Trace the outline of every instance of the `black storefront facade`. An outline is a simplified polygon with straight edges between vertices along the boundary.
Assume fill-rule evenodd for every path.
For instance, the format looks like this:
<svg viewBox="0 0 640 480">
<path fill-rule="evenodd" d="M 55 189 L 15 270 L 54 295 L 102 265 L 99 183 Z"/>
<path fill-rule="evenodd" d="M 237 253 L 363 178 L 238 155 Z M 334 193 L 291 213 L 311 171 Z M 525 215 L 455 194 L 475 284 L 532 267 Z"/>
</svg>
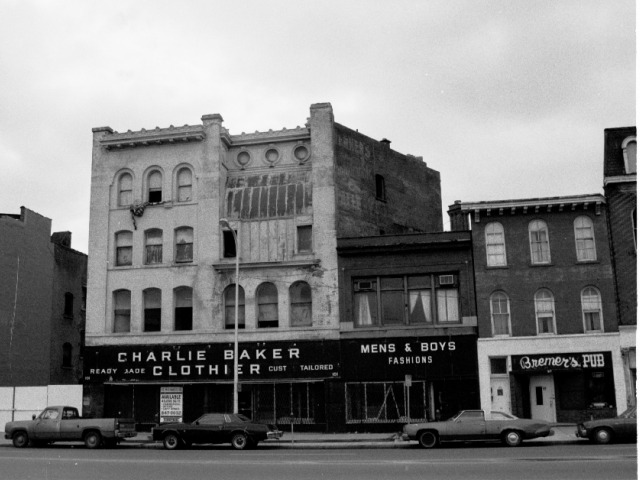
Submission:
<svg viewBox="0 0 640 480">
<path fill-rule="evenodd" d="M 396 337 L 373 340 L 369 339 L 257 342 L 239 344 L 239 411 L 255 420 L 301 431 L 397 431 L 398 427 L 410 420 L 432 420 L 447 416 L 462 408 L 478 408 L 478 392 L 476 337 L 470 336 Z M 205 412 L 232 411 L 233 385 L 233 343 L 205 343 L 176 345 L 135 345 L 87 347 L 85 354 L 84 391 L 84 416 L 130 416 L 136 419 L 139 430 L 147 430 L 161 421 L 193 421 Z"/>
</svg>

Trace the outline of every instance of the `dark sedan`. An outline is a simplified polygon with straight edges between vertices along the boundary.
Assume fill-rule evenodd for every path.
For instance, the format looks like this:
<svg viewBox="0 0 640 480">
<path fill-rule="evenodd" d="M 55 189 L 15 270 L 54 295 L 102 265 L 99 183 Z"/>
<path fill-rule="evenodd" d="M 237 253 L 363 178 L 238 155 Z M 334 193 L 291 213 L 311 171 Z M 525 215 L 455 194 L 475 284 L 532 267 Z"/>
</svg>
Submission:
<svg viewBox="0 0 640 480">
<path fill-rule="evenodd" d="M 152 429 L 153 441 L 163 441 L 164 448 L 172 450 L 182 447 L 188 447 L 194 444 L 215 444 L 230 443 L 234 449 L 241 450 L 257 446 L 258 442 L 267 439 L 280 439 L 283 433 L 274 426 L 253 422 L 243 414 L 219 413 L 207 413 L 191 423 L 172 423 L 162 424 Z"/>
<path fill-rule="evenodd" d="M 633 406 L 617 417 L 613 418 L 593 420 L 580 423 L 577 430 L 577 436 L 590 439 L 593 443 L 606 444 L 616 441 L 622 441 L 626 440 L 637 441 L 637 407 Z"/>
</svg>

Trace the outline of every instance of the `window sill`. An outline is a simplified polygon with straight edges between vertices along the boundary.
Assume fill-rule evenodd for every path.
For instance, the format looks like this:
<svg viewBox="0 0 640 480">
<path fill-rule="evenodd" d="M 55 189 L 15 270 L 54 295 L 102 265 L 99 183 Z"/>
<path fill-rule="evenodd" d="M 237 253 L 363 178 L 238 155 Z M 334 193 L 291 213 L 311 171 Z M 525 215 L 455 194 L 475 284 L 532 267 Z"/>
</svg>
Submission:
<svg viewBox="0 0 640 480">
<path fill-rule="evenodd" d="M 582 261 L 578 260 L 574 263 L 577 265 L 583 265 L 598 264 L 601 262 L 597 260 L 584 260 Z"/>
<path fill-rule="evenodd" d="M 486 269 L 490 270 L 509 269 L 509 265 L 496 265 L 494 266 L 490 265 L 486 265 Z"/>
<path fill-rule="evenodd" d="M 538 267 L 551 267 L 555 266 L 555 264 L 551 262 L 547 263 L 529 263 L 529 267 L 535 268 Z"/>
</svg>

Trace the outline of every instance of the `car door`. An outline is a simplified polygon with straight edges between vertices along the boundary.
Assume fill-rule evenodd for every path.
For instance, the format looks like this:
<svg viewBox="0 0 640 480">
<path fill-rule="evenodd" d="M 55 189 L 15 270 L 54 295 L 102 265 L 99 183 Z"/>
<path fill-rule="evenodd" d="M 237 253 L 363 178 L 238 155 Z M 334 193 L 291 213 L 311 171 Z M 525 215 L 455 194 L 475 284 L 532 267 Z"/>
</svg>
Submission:
<svg viewBox="0 0 640 480">
<path fill-rule="evenodd" d="M 80 438 L 80 430 L 79 415 L 77 409 L 69 407 L 63 408 L 62 417 L 60 421 L 60 440 L 72 440 Z"/>
<path fill-rule="evenodd" d="M 452 440 L 476 440 L 484 437 L 486 429 L 483 411 L 464 411 L 454 420 L 450 434 Z"/>
<path fill-rule="evenodd" d="M 196 421 L 185 433 L 185 439 L 193 443 L 222 443 L 221 438 L 221 433 L 224 423 L 224 414 L 206 414 Z"/>
<path fill-rule="evenodd" d="M 60 421 L 58 409 L 52 408 L 48 408 L 43 411 L 36 421 L 32 431 L 33 438 L 37 440 L 60 440 Z"/>
</svg>

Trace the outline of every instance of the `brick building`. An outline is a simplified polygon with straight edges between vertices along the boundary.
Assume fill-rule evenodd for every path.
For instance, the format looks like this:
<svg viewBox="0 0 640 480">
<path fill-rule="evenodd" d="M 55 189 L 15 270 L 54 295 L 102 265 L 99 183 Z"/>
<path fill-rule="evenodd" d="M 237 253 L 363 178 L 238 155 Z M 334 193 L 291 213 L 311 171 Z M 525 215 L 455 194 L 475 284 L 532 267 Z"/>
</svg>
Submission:
<svg viewBox="0 0 640 480">
<path fill-rule="evenodd" d="M 601 194 L 560 197 L 491 201 L 470 203 L 458 202 L 449 207 L 452 229 L 471 230 L 473 241 L 478 322 L 478 360 L 481 407 L 487 410 L 510 411 L 520 417 L 573 422 L 589 417 L 612 416 L 626 408 L 623 366 L 620 351 L 612 262 L 608 242 L 606 200 Z"/>
<path fill-rule="evenodd" d="M 631 127 L 605 129 L 604 135 L 604 192 L 607 202 L 608 223 L 615 280 L 619 319 L 620 339 L 625 372 L 625 380 L 629 405 L 636 405 L 636 339 L 637 315 L 637 153 L 636 127 Z"/>
<path fill-rule="evenodd" d="M 469 232 L 441 232 L 370 237 L 339 238 L 337 247 L 341 297 L 340 308 L 340 331 L 343 372 L 342 378 L 334 384 L 344 400 L 333 406 L 334 414 L 346 419 L 347 427 L 361 429 L 385 428 L 396 431 L 402 423 L 418 420 L 424 421 L 447 418 L 462 408 L 478 408 L 479 400 L 477 369 L 477 324 L 471 236 Z"/>
<path fill-rule="evenodd" d="M 0 338 L 0 386 L 14 387 L 23 386 L 43 386 L 55 384 L 79 384 L 82 379 L 82 354 L 85 317 L 85 305 L 87 255 L 71 249 L 71 232 L 58 232 L 51 235 L 51 220 L 22 206 L 20 214 L 0 214 L 0 316 L 3 320 Z"/>
<path fill-rule="evenodd" d="M 146 426 L 164 418 L 165 392 L 180 400 L 180 417 L 190 421 L 205 411 L 231 410 L 235 300 L 235 262 L 238 254 L 240 272 L 238 285 L 240 410 L 257 420 L 296 424 L 303 428 L 338 428 L 328 411 L 335 401 L 331 384 L 342 375 L 336 239 L 343 236 L 442 230 L 439 173 L 427 167 L 421 158 L 394 152 L 387 141 L 377 141 L 335 122 L 331 104 L 312 104 L 307 123 L 302 127 L 264 132 L 231 134 L 218 114 L 203 116 L 200 125 L 117 133 L 108 127 L 94 129 L 91 196 L 89 286 L 85 380 L 85 405 L 89 413 L 110 415 L 118 412 L 133 416 Z M 239 251 L 227 226 L 237 233 Z"/>
</svg>

